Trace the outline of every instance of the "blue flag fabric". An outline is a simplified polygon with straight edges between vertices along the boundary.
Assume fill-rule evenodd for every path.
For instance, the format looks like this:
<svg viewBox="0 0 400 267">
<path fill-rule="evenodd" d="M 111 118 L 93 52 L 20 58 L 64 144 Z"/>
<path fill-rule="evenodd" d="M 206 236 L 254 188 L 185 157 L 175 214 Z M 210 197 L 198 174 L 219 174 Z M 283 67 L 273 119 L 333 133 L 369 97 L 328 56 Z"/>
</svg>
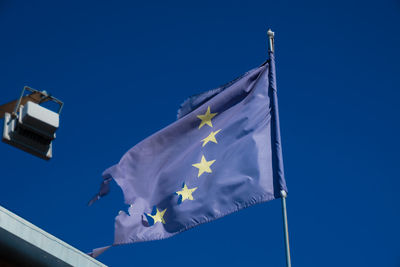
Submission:
<svg viewBox="0 0 400 267">
<path fill-rule="evenodd" d="M 104 182 L 99 193 L 92 202 L 108 193 L 108 184 L 112 178 L 122 189 L 125 201 L 129 206 L 128 213 L 121 211 L 115 220 L 115 245 L 167 238 L 193 227 L 216 219 L 255 204 L 281 197 L 280 190 L 287 191 L 284 175 L 281 146 L 275 74 L 274 56 L 272 53 L 269 60 L 261 66 L 250 71 L 224 86 L 190 98 L 183 103 L 178 113 L 178 120 L 170 125 L 144 140 L 129 150 L 116 165 L 112 166 L 103 173 Z"/>
</svg>

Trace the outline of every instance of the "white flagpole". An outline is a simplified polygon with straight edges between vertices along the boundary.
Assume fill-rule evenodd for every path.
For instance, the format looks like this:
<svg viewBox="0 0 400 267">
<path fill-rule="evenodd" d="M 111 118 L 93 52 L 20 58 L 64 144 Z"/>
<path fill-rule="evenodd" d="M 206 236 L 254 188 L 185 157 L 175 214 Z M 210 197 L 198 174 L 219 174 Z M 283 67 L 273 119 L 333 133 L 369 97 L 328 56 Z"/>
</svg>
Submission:
<svg viewBox="0 0 400 267">
<path fill-rule="evenodd" d="M 284 230 L 285 247 L 286 257 L 286 265 L 287 267 L 291 267 L 291 259 L 290 255 L 289 238 L 288 227 L 287 216 L 286 201 L 287 193 L 283 190 L 281 191 L 282 209 L 283 220 Z"/>
<path fill-rule="evenodd" d="M 283 220 L 284 234 L 285 243 L 286 261 L 286 265 L 287 267 L 291 267 L 291 260 L 290 253 L 289 240 L 288 225 L 287 216 L 286 199 L 287 195 L 286 191 L 282 190 L 281 189 L 280 195 L 281 193 L 282 209 Z M 269 38 L 269 52 L 274 53 L 274 33 L 270 28 L 267 33 Z"/>
</svg>

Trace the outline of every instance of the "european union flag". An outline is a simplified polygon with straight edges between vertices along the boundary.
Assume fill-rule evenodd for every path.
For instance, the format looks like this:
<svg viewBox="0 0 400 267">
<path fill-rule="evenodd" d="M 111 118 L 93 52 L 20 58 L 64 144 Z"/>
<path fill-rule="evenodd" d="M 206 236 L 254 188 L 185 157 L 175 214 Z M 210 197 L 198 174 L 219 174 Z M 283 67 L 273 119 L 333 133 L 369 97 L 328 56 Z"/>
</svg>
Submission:
<svg viewBox="0 0 400 267">
<path fill-rule="evenodd" d="M 128 213 L 122 211 L 115 219 L 115 236 L 114 245 L 167 238 L 203 223 L 211 221 L 255 204 L 272 200 L 281 197 L 280 190 L 287 190 L 284 177 L 279 124 L 274 59 L 272 52 L 269 60 L 261 66 L 246 73 L 237 79 L 219 88 L 191 97 L 183 103 L 178 113 L 178 120 L 170 125 L 144 140 L 129 150 L 116 165 L 112 166 L 103 173 L 104 180 L 100 192 L 92 202 L 104 195 L 108 192 L 108 183 L 113 178 L 122 189 L 125 201 L 129 206 Z"/>
</svg>

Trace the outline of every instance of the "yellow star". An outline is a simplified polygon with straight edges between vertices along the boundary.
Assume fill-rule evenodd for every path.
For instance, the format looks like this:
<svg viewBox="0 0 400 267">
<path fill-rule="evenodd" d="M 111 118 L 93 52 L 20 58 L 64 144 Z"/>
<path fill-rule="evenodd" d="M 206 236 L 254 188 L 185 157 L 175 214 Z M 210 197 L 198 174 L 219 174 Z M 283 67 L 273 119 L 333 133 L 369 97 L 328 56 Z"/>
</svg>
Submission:
<svg viewBox="0 0 400 267">
<path fill-rule="evenodd" d="M 212 142 L 217 143 L 217 141 L 215 137 L 215 135 L 219 132 L 221 131 L 219 130 L 218 130 L 214 132 L 212 131 L 205 139 L 201 140 L 203 141 L 203 146 L 202 144 L 203 148 L 207 143 L 211 141 Z"/>
<path fill-rule="evenodd" d="M 156 207 L 156 213 L 155 215 L 147 214 L 149 216 L 154 220 L 154 224 L 158 222 L 160 222 L 164 224 L 165 224 L 165 221 L 163 217 L 165 212 L 166 212 L 167 209 L 162 210 L 164 211 L 159 211 Z"/>
<path fill-rule="evenodd" d="M 206 124 L 210 126 L 210 127 L 214 127 L 212 125 L 211 119 L 218 113 L 210 113 L 210 108 L 208 105 L 208 108 L 205 114 L 203 115 L 197 115 L 198 118 L 201 119 L 201 122 L 199 126 L 199 129 L 205 125 Z"/>
<path fill-rule="evenodd" d="M 216 160 L 206 161 L 206 160 L 204 156 L 202 156 L 201 161 L 200 163 L 193 164 L 191 165 L 199 169 L 198 176 L 199 177 L 205 172 L 210 173 L 213 171 L 210 168 L 210 167 L 215 161 Z"/>
<path fill-rule="evenodd" d="M 181 199 L 182 203 L 184 200 L 194 200 L 193 195 L 192 197 L 192 193 L 197 189 L 197 187 L 189 189 L 185 183 L 184 186 L 181 191 L 176 192 L 176 194 L 180 195 L 181 197 L 182 195 L 182 201 Z"/>
</svg>

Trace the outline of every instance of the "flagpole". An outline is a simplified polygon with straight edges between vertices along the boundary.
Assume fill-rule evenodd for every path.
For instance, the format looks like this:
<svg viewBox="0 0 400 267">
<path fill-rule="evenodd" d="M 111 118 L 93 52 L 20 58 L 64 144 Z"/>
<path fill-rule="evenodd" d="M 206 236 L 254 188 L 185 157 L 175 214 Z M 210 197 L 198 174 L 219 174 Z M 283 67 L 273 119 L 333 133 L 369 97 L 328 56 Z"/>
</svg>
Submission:
<svg viewBox="0 0 400 267">
<path fill-rule="evenodd" d="M 267 32 L 269 39 L 269 51 L 273 53 L 274 53 L 274 32 L 270 29 L 269 28 Z"/>
<path fill-rule="evenodd" d="M 282 211 L 283 221 L 284 233 L 285 247 L 286 261 L 286 265 L 287 267 L 291 267 L 291 261 L 290 252 L 289 239 L 288 226 L 287 215 L 287 211 L 286 202 L 287 192 L 283 190 L 281 190 L 280 195 L 281 193 Z M 274 33 L 270 28 L 267 33 L 269 38 L 269 51 L 270 53 L 274 53 Z"/>
<path fill-rule="evenodd" d="M 282 190 L 281 191 L 282 209 L 283 220 L 284 230 L 285 247 L 286 257 L 286 265 L 287 267 L 291 267 L 290 246 L 289 248 L 289 238 L 288 227 L 287 216 L 286 199 L 287 195 L 286 191 Z"/>
</svg>

